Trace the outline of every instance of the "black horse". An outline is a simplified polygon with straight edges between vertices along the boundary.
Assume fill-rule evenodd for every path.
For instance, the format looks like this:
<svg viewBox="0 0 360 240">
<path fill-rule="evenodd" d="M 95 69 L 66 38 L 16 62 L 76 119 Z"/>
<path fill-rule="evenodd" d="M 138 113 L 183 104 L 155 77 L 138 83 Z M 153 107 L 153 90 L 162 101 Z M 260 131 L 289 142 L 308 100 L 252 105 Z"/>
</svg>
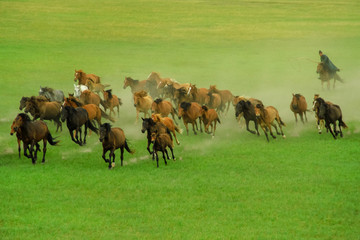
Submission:
<svg viewBox="0 0 360 240">
<path fill-rule="evenodd" d="M 147 132 L 147 141 L 148 139 L 147 145 L 147 149 L 150 155 L 154 153 L 150 151 L 151 138 L 151 134 L 155 132 L 156 132 L 160 134 L 165 133 L 169 134 L 171 141 L 172 139 L 172 137 L 170 131 L 163 123 L 159 122 L 154 122 L 152 118 L 142 118 L 143 122 L 142 123 L 142 128 L 141 132 L 143 133 Z"/>
<path fill-rule="evenodd" d="M 342 112 L 340 106 L 339 106 L 335 104 L 329 104 L 325 102 L 322 98 L 317 98 L 316 101 L 320 104 L 319 108 L 319 112 L 318 115 L 320 119 L 324 119 L 325 121 L 325 126 L 330 132 L 334 138 L 335 139 L 339 132 L 341 137 L 343 137 L 343 133 L 342 132 L 341 127 L 346 128 L 347 128 L 347 125 L 343 122 L 342 117 Z M 339 131 L 336 130 L 336 121 L 338 121 L 338 123 Z M 332 124 L 334 130 L 331 129 L 330 124 Z"/>
<path fill-rule="evenodd" d="M 235 115 L 237 119 L 242 112 L 244 117 L 245 118 L 247 131 L 252 132 L 250 133 L 260 135 L 258 129 L 258 123 L 255 112 L 254 107 L 251 103 L 251 102 L 247 100 L 247 101 L 242 100 L 238 102 L 235 109 Z M 256 124 L 255 125 L 256 132 L 252 130 L 249 129 L 249 122 L 252 121 Z"/>
<path fill-rule="evenodd" d="M 72 141 L 73 141 L 81 146 L 81 145 L 86 144 L 87 127 L 88 128 L 89 128 L 97 134 L 98 134 L 98 130 L 91 122 L 88 117 L 88 115 L 87 111 L 83 108 L 75 108 L 68 106 L 64 106 L 66 107 L 62 107 L 61 114 L 61 120 L 63 123 L 66 119 L 67 126 L 69 130 Z M 85 124 L 85 128 L 83 142 L 81 139 L 81 133 L 82 135 L 81 126 Z M 74 138 L 73 131 L 76 130 L 75 139 Z M 78 134 L 80 131 L 80 141 L 78 138 Z"/>
</svg>

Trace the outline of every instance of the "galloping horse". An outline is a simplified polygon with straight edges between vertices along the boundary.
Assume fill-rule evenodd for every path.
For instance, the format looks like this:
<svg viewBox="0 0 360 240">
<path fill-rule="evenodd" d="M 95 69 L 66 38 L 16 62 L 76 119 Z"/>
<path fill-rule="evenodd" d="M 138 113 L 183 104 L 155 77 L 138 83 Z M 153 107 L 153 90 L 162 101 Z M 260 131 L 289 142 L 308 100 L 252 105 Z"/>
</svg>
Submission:
<svg viewBox="0 0 360 240">
<path fill-rule="evenodd" d="M 189 91 L 188 89 L 187 95 L 191 96 L 192 97 L 192 101 L 199 103 L 201 105 L 207 104 L 208 94 L 208 89 L 204 88 L 197 88 L 195 84 L 190 84 Z"/>
<path fill-rule="evenodd" d="M 63 102 L 64 98 L 64 94 L 62 90 L 58 90 L 47 87 L 41 87 L 40 85 L 39 96 L 44 96 L 50 100 L 51 101 L 57 101 L 61 103 Z"/>
<path fill-rule="evenodd" d="M 104 100 L 104 101 L 107 107 L 108 108 L 110 109 L 110 113 L 109 114 L 111 118 L 111 113 L 113 112 L 115 116 L 114 106 L 115 107 L 117 107 L 117 112 L 119 117 L 119 108 L 122 103 L 121 99 L 116 96 L 117 95 L 112 94 L 112 89 L 104 91 L 103 90 Z"/>
<path fill-rule="evenodd" d="M 74 80 L 76 83 L 77 79 L 79 81 L 78 84 L 81 85 L 86 85 L 88 80 L 89 80 L 95 83 L 100 83 L 100 77 L 94 74 L 87 74 L 81 70 L 76 70 L 75 68 L 75 72 L 74 76 L 75 76 Z"/>
<path fill-rule="evenodd" d="M 334 78 L 333 89 L 335 88 L 335 84 L 336 80 L 341 81 L 339 82 L 344 82 L 342 78 L 335 72 L 336 73 L 331 73 L 326 67 L 324 63 L 320 62 L 319 64 L 318 62 L 316 73 L 318 73 L 321 81 L 322 87 L 323 88 L 324 81 L 325 82 L 327 82 L 327 88 L 329 91 L 330 87 L 330 80 Z"/>
<path fill-rule="evenodd" d="M 175 162 L 175 157 L 173 151 L 173 142 L 171 138 L 170 138 L 168 134 L 160 134 L 156 131 L 152 133 L 151 134 L 151 141 L 153 144 L 153 159 L 155 154 L 156 158 L 157 164 L 157 169 L 159 166 L 159 162 L 158 153 L 156 152 L 161 151 L 162 153 L 165 164 L 166 166 L 167 164 L 167 162 L 165 156 L 165 152 L 169 161 L 170 159 L 166 148 L 169 148 L 171 152 L 172 156 L 172 158 Z"/>
<path fill-rule="evenodd" d="M 165 133 L 169 135 L 171 139 L 172 139 L 170 131 L 164 124 L 160 122 L 156 122 L 151 118 L 142 118 L 143 122 L 142 123 L 142 128 L 141 132 L 143 133 L 147 132 L 147 149 L 150 154 L 154 153 L 150 151 L 151 138 L 151 134 L 156 131 L 159 133 Z"/>
<path fill-rule="evenodd" d="M 80 102 L 84 104 L 94 104 L 98 106 L 101 104 L 106 110 L 107 106 L 105 102 L 96 94 L 90 91 L 91 90 L 86 90 L 82 92 L 80 96 Z"/>
<path fill-rule="evenodd" d="M 319 116 L 320 102 L 317 101 L 318 98 L 320 98 L 319 94 L 315 94 L 314 97 L 312 110 L 315 112 L 315 116 L 317 121 L 318 133 L 321 134 L 322 132 L 322 130 L 321 130 L 325 125 L 325 121 L 322 117 L 322 120 Z M 333 104 L 332 102 L 328 101 L 325 102 L 328 104 Z"/>
<path fill-rule="evenodd" d="M 115 166 L 115 150 L 119 148 L 120 148 L 120 152 L 121 166 L 123 166 L 123 162 L 124 156 L 123 158 L 124 149 L 126 149 L 131 155 L 135 152 L 129 148 L 124 132 L 121 128 L 113 127 L 113 129 L 109 123 L 104 123 L 104 124 L 100 126 L 100 136 L 99 141 L 102 142 L 103 150 L 102 158 L 103 158 L 105 162 L 109 163 L 108 168 L 110 169 Z M 109 155 L 109 159 L 106 159 L 105 154 L 109 151 L 110 151 Z M 112 162 L 111 160 L 112 157 Z"/>
<path fill-rule="evenodd" d="M 170 113 L 175 122 L 176 122 L 175 118 L 175 114 L 177 115 L 176 109 L 173 106 L 169 101 L 164 100 L 160 98 L 157 98 L 152 104 L 151 111 L 156 114 L 160 114 L 162 118 L 163 117 L 167 117 Z"/>
<path fill-rule="evenodd" d="M 272 133 L 271 126 L 273 126 L 274 127 L 278 135 L 282 134 L 281 135 L 285 138 L 285 136 L 282 130 L 282 126 L 286 126 L 284 122 L 282 121 L 276 108 L 272 106 L 269 106 L 265 108 L 262 104 L 257 104 L 255 108 L 255 113 L 259 123 L 264 132 L 268 142 L 269 142 L 269 140 L 267 132 L 269 130 L 272 137 L 275 139 L 277 137 Z M 280 128 L 281 133 L 279 133 L 277 127 L 273 122 L 275 119 L 278 124 Z"/>
<path fill-rule="evenodd" d="M 26 106 L 26 103 L 32 98 L 28 97 L 22 97 L 20 101 L 19 110 L 23 110 Z M 49 102 L 49 99 L 44 96 L 32 96 L 36 99 L 39 99 L 41 101 L 45 101 Z"/>
<path fill-rule="evenodd" d="M 300 116 L 301 121 L 304 123 L 303 114 L 305 117 L 306 122 L 307 120 L 306 114 L 307 108 L 307 104 L 306 100 L 304 96 L 300 94 L 293 94 L 293 96 L 292 100 L 290 104 L 290 108 L 294 115 L 297 123 L 297 114 L 301 115 Z"/>
<path fill-rule="evenodd" d="M 82 92 L 86 90 L 89 90 L 87 86 L 85 85 L 78 85 L 74 84 L 74 96 L 77 98 L 79 98 Z"/>
<path fill-rule="evenodd" d="M 93 132 L 98 133 L 98 129 L 94 126 L 92 124 L 90 120 L 89 119 L 87 111 L 83 108 L 75 108 L 68 106 L 64 106 L 66 107 L 62 107 L 61 114 L 61 120 L 63 123 L 66 119 L 67 126 L 72 140 L 73 141 L 81 146 L 81 145 L 86 144 L 86 140 L 87 130 L 88 126 Z M 82 142 L 81 135 L 82 135 L 81 128 L 82 125 L 85 125 L 84 137 Z M 73 131 L 76 130 L 75 136 L 75 140 L 74 137 Z M 80 139 L 79 141 L 78 134 L 80 131 Z"/>
<path fill-rule="evenodd" d="M 220 123 L 221 123 L 218 115 L 215 109 L 209 109 L 208 107 L 204 106 L 202 106 L 202 120 L 204 124 L 205 132 L 210 134 L 211 132 L 212 134 L 213 138 L 215 135 L 216 126 L 217 122 Z M 211 131 L 210 133 L 209 130 L 209 126 L 211 126 Z"/>
<path fill-rule="evenodd" d="M 316 100 L 319 104 L 319 118 L 325 120 L 325 124 L 326 128 L 330 131 L 335 140 L 339 132 L 341 137 L 343 137 L 343 133 L 342 132 L 341 127 L 346 128 L 347 128 L 347 125 L 343 122 L 342 118 L 342 114 L 340 106 L 333 104 L 329 104 L 325 102 L 322 98 L 317 98 Z M 339 131 L 336 130 L 336 121 L 338 121 L 338 123 Z M 331 129 L 330 124 L 332 124 L 334 130 Z"/>
<path fill-rule="evenodd" d="M 148 95 L 146 91 L 142 90 L 143 91 L 135 92 L 133 96 L 134 102 L 134 107 L 135 105 L 137 115 L 136 116 L 136 122 L 138 122 L 139 114 L 141 112 L 145 113 L 144 114 L 144 116 L 145 118 L 147 114 L 148 115 L 150 116 L 149 110 L 150 112 L 152 104 L 153 103 L 153 99 Z"/>
<path fill-rule="evenodd" d="M 228 112 L 230 105 L 232 102 L 234 97 L 232 93 L 228 90 L 218 90 L 216 87 L 216 85 L 210 85 L 209 92 L 210 93 L 218 93 L 220 95 L 222 104 L 225 108 L 227 103 L 228 104 L 227 107 L 226 112 Z"/>
<path fill-rule="evenodd" d="M 183 122 L 186 128 L 187 134 L 188 136 L 189 132 L 188 127 L 188 123 L 192 124 L 193 131 L 196 136 L 197 134 L 194 126 L 195 124 L 197 131 L 198 129 L 198 128 L 196 120 L 199 119 L 200 129 L 201 133 L 202 132 L 202 128 L 201 124 L 202 118 L 202 108 L 198 103 L 194 102 L 188 103 L 190 102 L 182 102 L 180 105 L 178 113 L 179 119 L 183 118 Z"/>
<path fill-rule="evenodd" d="M 243 115 L 245 119 L 246 123 L 246 128 L 250 133 L 260 135 L 258 129 L 258 121 L 256 117 L 254 106 L 249 100 L 240 100 L 237 104 L 235 108 L 235 114 L 236 118 L 239 118 L 240 115 Z M 255 125 L 256 132 L 254 131 L 249 129 L 249 122 L 252 121 L 256 124 Z"/>
<path fill-rule="evenodd" d="M 105 88 L 111 86 L 108 84 L 95 83 L 92 81 L 87 81 L 87 86 L 89 90 L 98 94 L 101 92 L 103 92 Z"/>
<path fill-rule="evenodd" d="M 167 127 L 174 137 L 176 141 L 177 144 L 180 145 L 180 143 L 177 138 L 175 131 L 181 134 L 182 132 L 182 131 L 175 123 L 174 125 L 174 121 L 168 117 L 161 117 L 161 115 L 159 114 L 152 114 L 151 118 L 152 118 L 154 122 L 158 122 L 162 123 Z"/>
<path fill-rule="evenodd" d="M 56 101 L 51 102 L 33 96 L 26 102 L 25 113 L 31 112 L 29 113 L 33 116 L 33 120 L 40 118 L 40 120 L 52 120 L 56 123 L 57 127 L 56 132 L 60 128 L 61 132 L 62 130 L 62 125 L 60 121 L 60 111 L 61 105 L 60 103 Z"/>
<path fill-rule="evenodd" d="M 18 138 L 19 154 L 20 157 L 20 150 L 19 137 L 23 142 L 24 156 L 32 159 L 32 163 L 35 164 L 37 159 L 37 151 L 39 150 L 39 146 L 38 142 L 43 140 L 43 154 L 42 163 L 46 162 L 45 161 L 45 157 L 47 149 L 46 147 L 48 141 L 51 145 L 55 145 L 59 142 L 54 140 L 51 135 L 46 123 L 40 120 L 36 121 L 31 121 L 28 115 L 23 113 L 19 113 L 13 122 L 10 133 L 12 136 L 15 132 Z M 34 146 L 36 146 L 35 154 L 34 151 Z M 29 150 L 29 154 L 27 154 L 27 150 Z"/>
<path fill-rule="evenodd" d="M 125 89 L 129 86 L 131 88 L 131 92 L 134 94 L 136 92 L 143 91 L 141 90 L 146 90 L 146 84 L 147 80 L 143 80 L 141 81 L 132 79 L 131 77 L 125 77 L 123 89 Z"/>
</svg>

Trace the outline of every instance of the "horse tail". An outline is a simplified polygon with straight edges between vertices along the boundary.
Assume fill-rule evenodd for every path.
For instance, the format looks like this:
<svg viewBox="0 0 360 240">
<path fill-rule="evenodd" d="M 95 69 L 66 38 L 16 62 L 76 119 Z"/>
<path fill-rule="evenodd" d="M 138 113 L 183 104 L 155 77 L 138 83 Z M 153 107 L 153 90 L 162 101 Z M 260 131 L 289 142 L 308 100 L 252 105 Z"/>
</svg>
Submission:
<svg viewBox="0 0 360 240">
<path fill-rule="evenodd" d="M 97 134 L 98 134 L 98 129 L 94 126 L 90 120 L 87 121 L 87 122 L 89 129 L 93 131 Z"/>
<path fill-rule="evenodd" d="M 101 113 L 101 117 L 103 117 L 111 121 L 111 122 L 115 122 L 115 119 L 114 119 L 110 116 L 105 113 L 102 109 L 100 109 Z"/>
<path fill-rule="evenodd" d="M 340 124 L 339 122 L 340 126 L 342 126 L 343 128 L 347 128 L 349 127 L 345 124 L 346 123 L 341 120 Z"/>
<path fill-rule="evenodd" d="M 100 103 L 106 111 L 107 108 L 107 106 L 106 102 L 104 102 L 100 97 Z"/>
<path fill-rule="evenodd" d="M 121 98 L 118 97 L 119 105 L 121 106 L 123 104 Z"/>
<path fill-rule="evenodd" d="M 125 141 L 125 148 L 130 154 L 134 154 L 135 152 L 135 150 L 131 150 L 128 145 L 126 138 Z"/>
<path fill-rule="evenodd" d="M 55 138 L 53 138 L 50 132 L 49 132 L 47 136 L 47 141 L 52 145 L 56 145 L 61 141 L 55 141 Z"/>
<path fill-rule="evenodd" d="M 217 119 L 216 119 L 218 123 L 222 124 L 221 123 L 221 122 L 218 116 Z"/>
<path fill-rule="evenodd" d="M 279 121 L 281 125 L 286 126 L 286 125 L 282 120 L 279 115 Z"/>
<path fill-rule="evenodd" d="M 344 83 L 344 81 L 336 72 L 334 75 L 334 79 L 339 81 L 343 83 Z"/>
<path fill-rule="evenodd" d="M 174 113 L 174 114 L 178 115 L 177 111 L 172 105 L 172 110 Z"/>
</svg>

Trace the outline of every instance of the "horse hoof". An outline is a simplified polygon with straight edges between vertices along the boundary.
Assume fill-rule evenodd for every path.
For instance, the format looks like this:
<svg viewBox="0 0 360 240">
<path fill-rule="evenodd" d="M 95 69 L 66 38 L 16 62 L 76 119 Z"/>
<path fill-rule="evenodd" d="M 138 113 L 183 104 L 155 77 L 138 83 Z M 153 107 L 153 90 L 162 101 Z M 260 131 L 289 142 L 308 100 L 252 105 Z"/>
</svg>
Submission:
<svg viewBox="0 0 360 240">
<path fill-rule="evenodd" d="M 115 166 L 115 162 L 114 162 L 111 164 L 112 168 L 116 167 Z"/>
<path fill-rule="evenodd" d="M 286 139 L 286 137 L 287 136 L 283 135 L 283 138 Z"/>
</svg>

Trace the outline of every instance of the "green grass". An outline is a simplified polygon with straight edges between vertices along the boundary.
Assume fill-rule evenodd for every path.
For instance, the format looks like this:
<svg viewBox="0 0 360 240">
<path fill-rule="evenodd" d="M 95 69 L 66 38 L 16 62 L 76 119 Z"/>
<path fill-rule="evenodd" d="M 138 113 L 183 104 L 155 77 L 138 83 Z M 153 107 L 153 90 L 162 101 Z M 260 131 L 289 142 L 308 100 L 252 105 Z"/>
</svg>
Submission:
<svg viewBox="0 0 360 240">
<path fill-rule="evenodd" d="M 0 96 L 0 239 L 7 239 L 287 239 L 360 239 L 359 201 L 359 171 L 360 115 L 355 106 L 360 100 L 358 92 L 360 72 L 358 67 L 360 31 L 360 6 L 356 1 L 321 2 L 317 1 L 112 1 L 37 1 L 0 1 Z M 202 88 L 216 83 L 220 89 L 229 89 L 236 95 L 245 95 L 260 98 L 267 105 L 276 106 L 287 126 L 284 130 L 288 138 L 266 141 L 264 135 L 256 137 L 237 126 L 232 108 L 227 117 L 222 116 L 214 139 L 204 134 L 179 136 L 182 145 L 175 147 L 176 162 L 170 161 L 166 167 L 160 159 L 160 168 L 147 156 L 145 135 L 140 132 L 140 124 L 134 124 L 135 114 L 129 89 L 122 88 L 125 75 L 138 79 L 144 79 L 153 71 L 159 71 L 162 76 L 196 84 Z M 90 137 L 86 146 L 80 147 L 71 142 L 65 124 L 62 133 L 55 133 L 55 125 L 48 123 L 52 134 L 60 140 L 60 147 L 49 146 L 45 164 L 32 165 L 30 159 L 18 158 L 15 136 L 9 136 L 10 126 L 17 113 L 20 98 L 37 94 L 40 85 L 62 89 L 65 93 L 72 92 L 74 68 L 101 75 L 103 82 L 111 85 L 115 94 L 124 99 L 120 117 L 114 125 L 123 128 L 136 154 L 125 153 L 125 165 L 121 168 L 118 151 L 116 168 L 110 171 L 101 158 L 102 147 L 95 133 Z M 289 107 L 292 93 L 304 93 L 310 107 L 313 94 L 317 93 L 341 106 L 348 129 L 344 131 L 344 138 L 334 141 L 330 134 L 318 135 L 313 114 L 308 114 L 309 122 L 304 126 L 300 123 L 296 125 Z M 322 90 L 315 69 L 319 49 L 323 50 L 341 70 L 340 74 L 346 80 L 346 84 L 337 83 L 337 90 Z"/>
</svg>

